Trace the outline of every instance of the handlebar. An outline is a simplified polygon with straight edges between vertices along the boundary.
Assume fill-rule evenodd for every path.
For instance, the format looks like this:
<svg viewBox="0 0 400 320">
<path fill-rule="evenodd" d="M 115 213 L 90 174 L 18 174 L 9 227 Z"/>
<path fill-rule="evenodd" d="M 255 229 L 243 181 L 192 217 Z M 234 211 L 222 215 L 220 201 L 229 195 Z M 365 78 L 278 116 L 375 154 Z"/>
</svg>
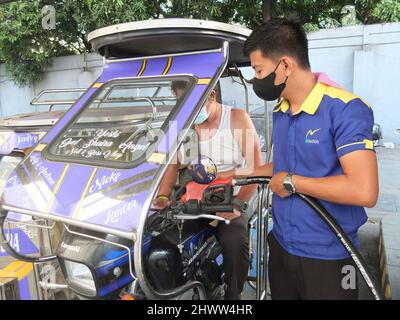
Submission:
<svg viewBox="0 0 400 320">
<path fill-rule="evenodd" d="M 226 225 L 230 224 L 230 220 L 224 218 L 216 215 L 204 214 L 193 215 L 189 214 L 178 214 L 173 216 L 175 219 L 186 220 L 195 220 L 199 219 L 204 218 L 212 220 L 217 220 L 225 222 Z"/>
<path fill-rule="evenodd" d="M 229 204 L 205 204 L 197 200 L 188 200 L 180 209 L 181 213 L 173 215 L 174 219 L 190 220 L 194 220 L 198 219 L 203 218 L 214 220 L 224 221 L 227 225 L 231 221 L 213 214 L 208 214 L 206 213 L 227 212 L 233 212 L 233 205 Z"/>
<path fill-rule="evenodd" d="M 217 220 L 225 222 L 226 224 L 230 224 L 230 220 L 224 218 L 210 213 L 223 212 L 233 212 L 233 204 L 204 204 L 197 200 L 188 200 L 185 204 L 181 203 L 169 209 L 160 209 L 160 210 L 153 208 L 152 210 L 164 212 L 169 212 L 166 217 L 172 218 L 178 220 L 195 220 L 199 219 L 204 218 L 212 220 Z"/>
</svg>

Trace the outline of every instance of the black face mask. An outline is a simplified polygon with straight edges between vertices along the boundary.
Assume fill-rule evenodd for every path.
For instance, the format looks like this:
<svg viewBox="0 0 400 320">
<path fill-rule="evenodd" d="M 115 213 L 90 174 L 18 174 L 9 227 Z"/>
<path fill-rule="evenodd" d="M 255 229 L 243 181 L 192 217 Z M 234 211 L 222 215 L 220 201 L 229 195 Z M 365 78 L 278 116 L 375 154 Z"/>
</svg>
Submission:
<svg viewBox="0 0 400 320">
<path fill-rule="evenodd" d="M 272 101 L 278 99 L 286 86 L 287 76 L 284 82 L 278 85 L 274 84 L 276 76 L 276 71 L 281 61 L 280 61 L 273 72 L 268 75 L 262 79 L 253 78 L 253 89 L 257 96 L 262 99 L 268 101 Z"/>
</svg>

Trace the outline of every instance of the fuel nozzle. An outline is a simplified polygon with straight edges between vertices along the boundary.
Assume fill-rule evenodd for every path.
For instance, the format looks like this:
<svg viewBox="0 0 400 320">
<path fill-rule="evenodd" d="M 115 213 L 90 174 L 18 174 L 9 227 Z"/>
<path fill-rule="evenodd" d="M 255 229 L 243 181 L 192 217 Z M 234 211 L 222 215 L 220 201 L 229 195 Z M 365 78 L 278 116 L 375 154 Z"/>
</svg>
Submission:
<svg viewBox="0 0 400 320">
<path fill-rule="evenodd" d="M 220 212 L 232 212 L 233 210 L 233 205 L 231 204 L 207 204 L 202 202 L 198 200 L 188 200 L 184 205 L 182 211 L 187 214 L 197 215 L 202 214 L 210 214 Z"/>
</svg>

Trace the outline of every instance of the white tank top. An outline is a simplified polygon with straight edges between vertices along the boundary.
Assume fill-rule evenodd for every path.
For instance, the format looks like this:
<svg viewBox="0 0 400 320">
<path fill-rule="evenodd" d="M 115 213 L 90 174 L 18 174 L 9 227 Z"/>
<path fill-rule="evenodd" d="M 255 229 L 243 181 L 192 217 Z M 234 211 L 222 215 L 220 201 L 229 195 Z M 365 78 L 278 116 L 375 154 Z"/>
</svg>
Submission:
<svg viewBox="0 0 400 320">
<path fill-rule="evenodd" d="M 231 107 L 222 105 L 222 111 L 220 124 L 217 130 L 211 138 L 206 140 L 199 141 L 200 155 L 210 157 L 216 165 L 218 172 L 225 172 L 240 167 L 244 167 L 245 163 L 245 159 L 243 157 L 241 149 L 234 137 L 234 135 L 241 135 L 241 130 L 232 133 L 231 126 Z M 186 163 L 183 148 L 180 148 L 179 159 L 181 163 Z"/>
</svg>

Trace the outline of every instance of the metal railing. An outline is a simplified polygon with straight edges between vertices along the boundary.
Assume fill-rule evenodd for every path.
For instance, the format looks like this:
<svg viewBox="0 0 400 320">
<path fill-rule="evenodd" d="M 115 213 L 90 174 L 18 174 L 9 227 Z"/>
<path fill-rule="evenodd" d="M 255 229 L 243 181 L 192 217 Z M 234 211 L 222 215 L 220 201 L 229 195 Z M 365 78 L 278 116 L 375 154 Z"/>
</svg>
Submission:
<svg viewBox="0 0 400 320">
<path fill-rule="evenodd" d="M 74 104 L 79 97 L 88 89 L 84 88 L 71 88 L 69 89 L 46 89 L 41 91 L 34 97 L 30 103 L 33 106 L 49 106 L 48 109 L 49 112 L 52 111 L 53 107 L 57 105 L 70 105 Z M 41 97 L 47 94 L 71 93 L 78 93 L 80 92 L 81 93 L 77 99 L 71 100 L 62 99 L 58 100 L 40 100 Z"/>
</svg>

